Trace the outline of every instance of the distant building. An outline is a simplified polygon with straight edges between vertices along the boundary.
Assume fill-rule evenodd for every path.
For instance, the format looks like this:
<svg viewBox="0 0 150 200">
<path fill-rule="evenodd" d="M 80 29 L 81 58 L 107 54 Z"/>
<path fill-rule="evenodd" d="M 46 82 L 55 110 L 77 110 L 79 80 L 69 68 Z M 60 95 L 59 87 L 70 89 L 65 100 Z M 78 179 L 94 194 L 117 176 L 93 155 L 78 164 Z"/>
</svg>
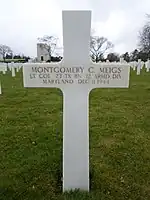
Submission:
<svg viewBox="0 0 150 200">
<path fill-rule="evenodd" d="M 48 51 L 44 48 L 44 44 L 42 43 L 38 43 L 37 46 L 37 60 L 38 62 L 42 62 L 45 61 L 45 63 L 48 59 L 49 61 L 49 56 Z"/>
</svg>

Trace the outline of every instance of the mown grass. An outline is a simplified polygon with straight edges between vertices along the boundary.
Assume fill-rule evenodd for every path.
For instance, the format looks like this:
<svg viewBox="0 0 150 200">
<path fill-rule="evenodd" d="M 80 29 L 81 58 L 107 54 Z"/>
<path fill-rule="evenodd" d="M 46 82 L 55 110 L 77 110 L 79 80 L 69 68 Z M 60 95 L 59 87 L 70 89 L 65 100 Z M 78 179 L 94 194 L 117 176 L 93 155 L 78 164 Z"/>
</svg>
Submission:
<svg viewBox="0 0 150 200">
<path fill-rule="evenodd" d="M 96 89 L 91 92 L 90 97 L 90 193 L 78 191 L 62 194 L 62 183 L 61 181 L 62 173 L 62 99 L 63 99 L 61 91 L 57 89 L 29 89 L 23 88 L 22 77 L 22 73 L 18 73 L 16 77 L 12 78 L 10 72 L 6 75 L 0 75 L 0 79 L 2 82 L 2 89 L 3 93 L 0 97 L 0 194 L 0 199 L 3 200 L 63 200 L 86 200 L 90 199 L 95 200 L 150 200 L 150 74 L 143 70 L 141 75 L 137 76 L 133 71 L 131 72 L 130 85 L 129 89 Z"/>
</svg>

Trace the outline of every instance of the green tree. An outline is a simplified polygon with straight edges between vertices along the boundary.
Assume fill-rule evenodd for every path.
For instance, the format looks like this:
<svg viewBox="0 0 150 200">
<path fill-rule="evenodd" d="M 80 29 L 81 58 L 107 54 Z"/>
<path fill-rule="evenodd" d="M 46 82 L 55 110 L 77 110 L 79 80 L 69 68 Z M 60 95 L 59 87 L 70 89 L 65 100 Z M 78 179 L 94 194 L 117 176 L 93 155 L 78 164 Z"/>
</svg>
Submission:
<svg viewBox="0 0 150 200">
<path fill-rule="evenodd" d="M 126 53 L 122 55 L 122 59 L 123 57 L 125 61 L 128 62 L 130 61 L 130 56 L 128 52 L 126 52 Z"/>
<path fill-rule="evenodd" d="M 140 51 L 144 53 L 146 56 L 147 54 L 147 59 L 149 58 L 150 60 L 150 15 L 147 15 L 147 20 L 141 31 L 139 33 L 139 45 Z"/>
<path fill-rule="evenodd" d="M 130 57 L 130 61 L 138 61 L 139 57 L 139 53 L 138 49 L 135 49 L 132 53 L 131 51 Z"/>
<path fill-rule="evenodd" d="M 7 53 L 8 54 L 12 54 L 12 52 L 13 52 L 9 46 L 5 45 L 2 45 L 1 43 L 0 48 L 0 54 L 3 58 L 4 62 L 6 58 Z"/>
<path fill-rule="evenodd" d="M 104 59 L 104 54 L 113 47 L 113 45 L 110 41 L 109 42 L 107 38 L 103 37 L 95 36 L 91 36 L 90 44 L 90 48 L 91 56 L 92 61 L 96 62 L 96 63 Z"/>
<path fill-rule="evenodd" d="M 107 60 L 109 60 L 111 62 L 116 62 L 114 61 L 118 62 L 120 60 L 119 55 L 120 54 L 114 53 L 109 53 L 107 56 Z"/>
</svg>

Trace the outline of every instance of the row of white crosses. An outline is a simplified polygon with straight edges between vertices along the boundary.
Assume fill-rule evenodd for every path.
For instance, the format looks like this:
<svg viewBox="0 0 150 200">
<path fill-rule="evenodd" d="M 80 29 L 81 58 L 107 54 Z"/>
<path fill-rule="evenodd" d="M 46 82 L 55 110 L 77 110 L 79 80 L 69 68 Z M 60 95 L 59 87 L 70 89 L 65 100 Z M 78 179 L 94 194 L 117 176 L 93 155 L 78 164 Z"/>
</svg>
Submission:
<svg viewBox="0 0 150 200">
<path fill-rule="evenodd" d="M 146 71 L 149 72 L 150 70 L 150 60 L 149 60 L 145 63 Z"/>
<path fill-rule="evenodd" d="M 15 63 L 11 62 L 11 63 L 6 64 L 8 63 L 0 63 L 0 72 L 1 72 L 5 75 L 9 68 L 10 72 L 11 70 L 12 76 L 13 77 L 17 76 L 16 75 L 15 71 L 19 72 L 20 68 L 21 70 L 22 64 L 20 63 Z M 0 94 L 2 94 L 2 84 L 0 80 Z"/>
<path fill-rule="evenodd" d="M 6 74 L 7 69 L 7 65 L 4 63 L 0 63 L 0 72 L 3 72 L 1 73 Z M 1 85 L 2 85 L 0 80 L 0 93 L 1 95 L 2 93 L 2 86 Z"/>
<path fill-rule="evenodd" d="M 137 75 L 140 75 L 141 69 L 143 68 L 144 64 L 143 60 L 142 62 L 141 59 L 138 59 L 138 62 L 134 61 L 135 62 L 130 62 L 130 65 L 131 67 L 134 71 L 137 70 Z"/>
<path fill-rule="evenodd" d="M 138 59 L 138 62 L 134 61 L 135 62 L 130 62 L 130 66 L 132 67 L 134 71 L 137 69 L 137 75 L 140 75 L 140 73 L 144 66 L 145 66 L 146 70 L 146 72 L 149 72 L 150 68 L 150 60 L 148 60 L 148 61 L 144 63 L 145 62 L 141 61 L 141 59 Z"/>
<path fill-rule="evenodd" d="M 8 67 L 11 71 L 12 73 L 12 77 L 15 77 L 16 76 L 15 71 L 18 72 L 20 72 L 18 71 L 22 68 L 23 64 L 22 63 L 18 63 L 10 62 L 12 63 L 8 63 Z"/>
<path fill-rule="evenodd" d="M 149 72 L 150 70 L 150 60 L 149 60 L 146 62 L 141 61 L 141 59 L 138 59 L 138 62 L 134 61 L 129 63 L 130 66 L 134 71 L 137 70 L 137 75 L 140 75 L 141 71 L 144 67 L 145 65 L 146 71 L 147 72 Z M 128 63 L 122 58 L 120 58 L 120 63 Z M 107 63 L 110 63 L 109 60 L 106 60 Z M 113 63 L 115 63 L 114 61 Z"/>
<path fill-rule="evenodd" d="M 138 59 L 138 62 L 134 61 L 129 63 L 130 66 L 134 71 L 137 70 L 137 75 L 140 75 L 141 71 L 144 67 L 145 65 L 146 71 L 147 72 L 149 72 L 150 70 L 150 60 L 149 60 L 146 62 L 141 61 L 141 59 Z M 120 62 L 123 63 L 128 63 L 122 58 L 120 58 Z M 109 63 L 109 60 L 105 61 L 108 63 Z"/>
<path fill-rule="evenodd" d="M 129 63 L 130 66 L 134 71 L 137 70 L 137 75 L 140 75 L 141 71 L 144 67 L 145 65 L 146 71 L 147 72 L 149 72 L 150 70 L 150 60 L 148 60 L 148 61 L 144 63 L 145 62 L 141 61 L 141 59 L 138 59 L 138 62 L 134 61 Z M 120 63 L 128 63 L 122 58 L 120 58 Z M 106 60 L 106 63 L 110 63 L 109 60 Z M 112 64 L 115 63 L 117 62 L 112 62 Z M 98 62 L 101 63 L 103 62 Z"/>
</svg>

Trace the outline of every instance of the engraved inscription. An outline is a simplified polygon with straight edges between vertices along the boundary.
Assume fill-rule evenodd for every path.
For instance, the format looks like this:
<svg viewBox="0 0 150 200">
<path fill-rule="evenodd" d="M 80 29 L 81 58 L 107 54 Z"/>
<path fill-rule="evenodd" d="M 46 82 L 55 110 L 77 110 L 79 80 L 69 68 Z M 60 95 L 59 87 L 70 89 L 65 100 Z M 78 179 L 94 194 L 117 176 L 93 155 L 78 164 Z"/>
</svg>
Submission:
<svg viewBox="0 0 150 200">
<path fill-rule="evenodd" d="M 42 81 L 43 84 L 51 84 L 49 85 L 56 84 L 70 84 L 70 85 L 75 83 L 80 85 L 83 84 L 90 84 L 95 85 L 93 84 L 99 85 L 97 84 L 105 85 L 109 85 L 111 80 L 121 80 L 122 78 L 122 68 L 117 66 L 101 66 L 85 68 L 81 66 L 77 67 L 60 67 L 48 66 L 44 67 L 40 66 L 35 66 L 34 68 L 33 66 L 30 75 L 30 79 L 38 79 L 38 81 Z"/>
</svg>

